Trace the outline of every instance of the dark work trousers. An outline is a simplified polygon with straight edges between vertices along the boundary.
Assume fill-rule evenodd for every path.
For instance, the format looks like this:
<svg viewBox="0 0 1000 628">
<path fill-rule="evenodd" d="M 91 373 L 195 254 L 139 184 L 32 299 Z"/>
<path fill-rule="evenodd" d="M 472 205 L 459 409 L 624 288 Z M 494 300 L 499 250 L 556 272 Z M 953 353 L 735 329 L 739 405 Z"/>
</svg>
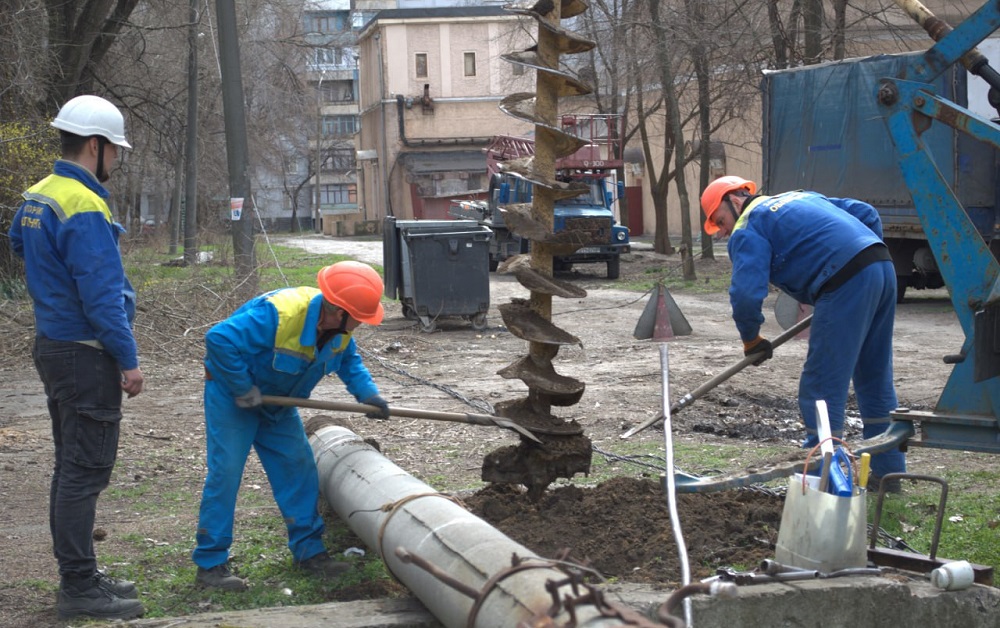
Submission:
<svg viewBox="0 0 1000 628">
<path fill-rule="evenodd" d="M 97 565 L 92 539 L 98 495 L 107 487 L 116 460 L 122 399 L 121 373 L 117 363 L 107 352 L 80 343 L 57 341 L 37 336 L 33 352 L 34 363 L 44 385 L 52 427 L 55 457 L 50 493 L 50 528 L 63 586 L 88 579 L 96 573 Z"/>
</svg>

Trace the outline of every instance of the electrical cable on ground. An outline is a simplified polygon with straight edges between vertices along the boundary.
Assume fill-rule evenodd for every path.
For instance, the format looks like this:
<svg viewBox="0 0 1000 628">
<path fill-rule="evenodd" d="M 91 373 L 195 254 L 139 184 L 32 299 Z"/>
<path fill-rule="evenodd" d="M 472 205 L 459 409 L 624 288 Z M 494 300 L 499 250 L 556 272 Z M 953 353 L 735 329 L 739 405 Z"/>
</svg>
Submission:
<svg viewBox="0 0 1000 628">
<path fill-rule="evenodd" d="M 376 361 L 385 369 L 441 391 L 458 400 L 482 412 L 492 415 L 495 413 L 493 406 L 484 400 L 474 400 L 469 398 L 450 387 L 442 385 L 414 375 L 406 370 L 391 363 L 386 359 L 372 352 L 359 347 L 359 352 L 364 356 L 366 360 L 370 359 Z"/>
</svg>

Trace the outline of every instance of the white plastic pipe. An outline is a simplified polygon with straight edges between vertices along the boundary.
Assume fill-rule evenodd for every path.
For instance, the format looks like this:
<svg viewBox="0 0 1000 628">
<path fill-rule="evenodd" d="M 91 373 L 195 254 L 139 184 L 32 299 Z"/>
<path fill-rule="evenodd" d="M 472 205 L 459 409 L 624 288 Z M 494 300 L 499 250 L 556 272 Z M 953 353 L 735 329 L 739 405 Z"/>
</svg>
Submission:
<svg viewBox="0 0 1000 628">
<path fill-rule="evenodd" d="M 677 495 L 674 472 L 674 455 L 672 433 L 669 381 L 669 359 L 668 344 L 660 341 L 659 348 L 661 367 L 661 395 L 662 413 L 664 417 L 665 467 L 665 474 L 668 510 L 670 517 L 671 527 L 678 553 L 682 574 L 682 586 L 691 585 L 691 575 L 686 545 L 683 535 L 677 504 Z M 686 597 L 683 601 L 685 623 L 690 627 L 694 625 L 692 606 L 690 597 Z"/>
<path fill-rule="evenodd" d="M 536 554 L 512 540 L 450 499 L 402 470 L 348 429 L 333 424 L 317 428 L 310 439 L 317 462 L 321 492 L 331 507 L 366 544 L 381 556 L 390 572 L 417 597 L 443 625 L 456 628 L 467 626 L 474 600 L 443 582 L 415 564 L 408 564 L 396 555 L 397 547 L 418 556 L 473 590 L 481 590 L 491 577 L 510 567 L 513 554 L 541 567 L 519 571 L 505 578 L 486 595 L 476 616 L 474 627 L 509 627 L 543 613 L 552 605 L 552 598 L 545 588 L 546 581 L 564 581 L 566 574 L 542 562 Z M 601 616 L 595 607 L 588 605 L 576 608 L 578 626 L 623 626 L 620 620 Z M 570 614 L 563 612 L 555 618 L 557 626 L 569 622 Z M 573 594 L 569 586 L 559 588 L 560 599 Z"/>
</svg>

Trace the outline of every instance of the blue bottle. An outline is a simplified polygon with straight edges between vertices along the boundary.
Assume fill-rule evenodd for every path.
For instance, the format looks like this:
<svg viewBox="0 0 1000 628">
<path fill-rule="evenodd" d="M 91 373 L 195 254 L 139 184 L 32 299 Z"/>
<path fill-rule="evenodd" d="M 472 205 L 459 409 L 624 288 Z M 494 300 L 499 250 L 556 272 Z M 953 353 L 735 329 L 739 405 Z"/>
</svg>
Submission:
<svg viewBox="0 0 1000 628">
<path fill-rule="evenodd" d="M 849 497 L 853 495 L 852 469 L 850 457 L 842 447 L 838 447 L 835 451 L 831 461 L 827 491 L 834 495 L 845 497 Z"/>
</svg>

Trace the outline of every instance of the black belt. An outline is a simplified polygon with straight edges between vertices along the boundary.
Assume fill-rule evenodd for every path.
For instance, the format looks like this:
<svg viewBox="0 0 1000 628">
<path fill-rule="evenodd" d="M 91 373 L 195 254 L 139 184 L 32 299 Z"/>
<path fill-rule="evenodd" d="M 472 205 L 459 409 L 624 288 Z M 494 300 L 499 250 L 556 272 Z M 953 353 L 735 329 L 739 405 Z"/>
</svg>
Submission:
<svg viewBox="0 0 1000 628">
<path fill-rule="evenodd" d="M 891 256 L 886 246 L 881 243 L 876 243 L 865 248 L 853 257 L 820 288 L 819 294 L 831 292 L 842 286 L 861 270 L 871 264 L 881 261 L 891 261 Z"/>
</svg>

